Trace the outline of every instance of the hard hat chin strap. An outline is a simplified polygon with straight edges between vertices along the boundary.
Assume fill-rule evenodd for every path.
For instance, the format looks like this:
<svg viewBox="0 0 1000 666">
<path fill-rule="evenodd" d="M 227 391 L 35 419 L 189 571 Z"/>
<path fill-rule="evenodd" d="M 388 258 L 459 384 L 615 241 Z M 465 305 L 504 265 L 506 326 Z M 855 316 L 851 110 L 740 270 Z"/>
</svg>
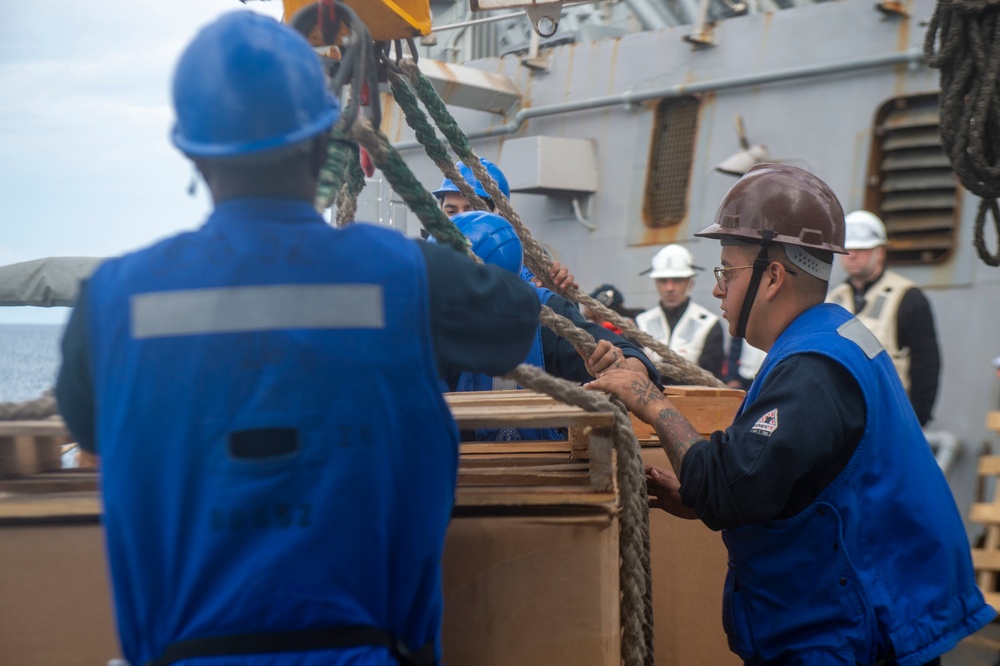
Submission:
<svg viewBox="0 0 1000 666">
<path fill-rule="evenodd" d="M 774 236 L 773 230 L 763 230 L 758 254 L 753 263 L 752 275 L 744 298 L 736 330 L 736 337 L 745 338 L 746 334 L 746 328 L 751 310 L 764 272 L 769 264 L 767 248 Z"/>
</svg>

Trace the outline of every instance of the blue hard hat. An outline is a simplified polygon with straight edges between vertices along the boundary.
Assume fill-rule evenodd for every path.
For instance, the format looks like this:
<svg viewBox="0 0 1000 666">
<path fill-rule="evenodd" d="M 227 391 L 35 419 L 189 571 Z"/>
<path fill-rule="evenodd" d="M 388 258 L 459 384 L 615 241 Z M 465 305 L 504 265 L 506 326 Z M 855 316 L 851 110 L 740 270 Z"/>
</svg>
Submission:
<svg viewBox="0 0 1000 666">
<path fill-rule="evenodd" d="M 490 175 L 496 182 L 504 196 L 510 198 L 510 188 L 506 177 L 496 164 L 482 157 L 480 161 Z M 474 190 L 478 196 L 487 199 L 491 198 L 469 167 L 459 160 L 455 165 L 464 179 Z M 458 188 L 450 179 L 445 178 L 439 188 L 432 193 L 437 197 L 453 192 L 460 193 Z"/>
<path fill-rule="evenodd" d="M 327 90 L 325 76 L 318 58 L 306 40 L 297 32 L 271 18 L 247 11 L 234 11 L 226 14 L 202 29 L 187 47 L 179 60 L 173 79 L 173 98 L 177 119 L 171 141 L 188 156 L 212 158 L 242 156 L 291 145 L 327 130 L 339 118 L 339 104 Z"/>
<path fill-rule="evenodd" d="M 497 214 L 484 211 L 468 211 L 454 216 L 452 220 L 460 231 L 469 239 L 473 252 L 485 263 L 495 265 L 515 274 L 520 274 L 523 261 L 523 251 L 521 242 L 515 230 L 509 222 Z"/>
</svg>

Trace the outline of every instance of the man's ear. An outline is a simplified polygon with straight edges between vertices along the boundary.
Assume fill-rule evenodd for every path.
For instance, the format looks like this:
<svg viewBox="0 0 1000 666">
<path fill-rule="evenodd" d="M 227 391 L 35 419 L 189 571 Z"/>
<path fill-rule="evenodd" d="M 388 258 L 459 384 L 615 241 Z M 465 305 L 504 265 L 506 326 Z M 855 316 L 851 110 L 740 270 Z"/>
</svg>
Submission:
<svg viewBox="0 0 1000 666">
<path fill-rule="evenodd" d="M 773 300 L 778 294 L 784 286 L 789 277 L 780 262 L 772 261 L 768 266 L 765 272 L 766 280 L 764 296 L 768 300 Z"/>
</svg>

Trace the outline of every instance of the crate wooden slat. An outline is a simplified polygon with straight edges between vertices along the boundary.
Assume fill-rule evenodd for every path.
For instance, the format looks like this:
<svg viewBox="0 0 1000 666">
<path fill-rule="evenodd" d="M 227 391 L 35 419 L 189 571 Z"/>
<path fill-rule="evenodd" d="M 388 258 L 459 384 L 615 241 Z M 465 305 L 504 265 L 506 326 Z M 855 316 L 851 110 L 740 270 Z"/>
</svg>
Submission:
<svg viewBox="0 0 1000 666">
<path fill-rule="evenodd" d="M 563 421 L 569 422 L 576 426 L 599 426 L 608 424 L 610 412 L 586 412 L 578 408 L 557 403 L 528 405 L 500 404 L 491 407 L 480 403 L 466 405 L 456 401 L 449 401 L 452 414 L 461 429 L 491 428 L 507 426 L 521 428 L 550 427 Z"/>
<path fill-rule="evenodd" d="M 986 425 L 987 429 L 996 432 L 1000 432 L 1000 411 L 992 411 L 987 413 Z"/>
<path fill-rule="evenodd" d="M 970 507 L 970 521 L 989 526 L 995 526 L 1000 525 L 1000 505 L 993 503 L 975 502 Z"/>
<path fill-rule="evenodd" d="M 495 454 L 507 457 L 511 454 L 524 453 L 565 453 L 567 458 L 571 457 L 572 450 L 568 441 L 518 442 L 461 442 L 459 449 L 460 454 L 477 454 L 484 455 Z"/>
<path fill-rule="evenodd" d="M 685 417 L 700 434 L 707 437 L 713 432 L 729 425 L 745 394 L 742 390 L 726 388 L 678 386 L 668 386 L 664 393 L 670 401 Z M 658 444 L 658 438 L 653 428 L 632 415 L 632 423 L 637 439 L 645 445 L 653 443 Z"/>
<path fill-rule="evenodd" d="M 582 470 L 576 469 L 541 470 L 529 470 L 522 466 L 514 466 L 498 469 L 479 469 L 475 470 L 459 469 L 458 482 L 461 487 L 478 486 L 568 486 L 577 487 L 584 483 L 589 483 L 589 469 L 586 465 Z"/>
<path fill-rule="evenodd" d="M 21 478 L 0 479 L 0 498 L 12 495 L 41 495 L 57 493 L 78 492 L 93 492 L 97 490 L 97 475 L 95 470 L 62 469 L 44 473 L 36 474 Z"/>
<path fill-rule="evenodd" d="M 985 569 L 1000 570 L 1000 551 L 996 551 L 974 550 L 972 554 L 973 564 L 976 569 Z"/>
<path fill-rule="evenodd" d="M 23 477 L 61 467 L 62 446 L 72 440 L 63 432 L 59 432 L 48 425 L 39 429 L 36 435 L 27 428 L 11 428 L 5 432 L 0 431 L 0 478 L 15 477 Z"/>
<path fill-rule="evenodd" d="M 990 476 L 1000 474 L 1000 456 L 983 455 L 980 459 L 977 466 L 977 473 L 981 476 Z"/>
<path fill-rule="evenodd" d="M 981 455 L 977 467 L 977 472 L 980 478 L 979 488 L 982 495 L 990 477 L 994 480 L 994 491 L 992 499 L 988 501 L 984 496 L 978 501 L 971 504 L 969 512 L 969 521 L 985 526 L 985 531 L 981 543 L 972 548 L 973 563 L 977 578 L 977 582 L 987 601 L 995 608 L 1000 609 L 1000 591 L 997 584 L 1000 571 L 1000 492 L 996 492 L 996 482 L 1000 473 L 1000 456 L 990 455 Z"/>
<path fill-rule="evenodd" d="M 101 512 L 97 492 L 66 492 L 68 493 L 0 496 L 0 523 L 9 522 L 27 522 L 32 520 L 43 519 L 51 521 L 84 518 L 97 518 Z"/>
<path fill-rule="evenodd" d="M 59 418 L 53 418 L 42 420 L 4 421 L 0 421 L 0 436 L 6 437 L 17 436 L 58 436 L 69 437 L 64 422 Z"/>
<path fill-rule="evenodd" d="M 460 430 L 469 430 L 477 428 L 567 428 L 569 435 L 568 441 L 546 442 L 514 442 L 462 443 L 460 450 L 463 460 L 477 454 L 496 453 L 505 459 L 510 455 L 520 453 L 567 452 L 567 459 L 587 460 L 589 487 L 591 491 L 608 492 L 614 489 L 611 436 L 614 419 L 613 411 L 591 412 L 559 402 L 547 395 L 525 390 L 446 393 L 445 398 Z M 520 478 L 505 466 L 503 471 L 496 471 L 496 478 L 504 478 L 504 484 L 520 486 L 538 485 L 523 469 Z M 564 475 L 559 478 L 559 483 L 573 486 L 574 482 Z M 464 500 L 460 486 L 457 500 L 460 505 Z M 468 480 L 482 481 L 485 476 L 468 477 Z"/>
</svg>

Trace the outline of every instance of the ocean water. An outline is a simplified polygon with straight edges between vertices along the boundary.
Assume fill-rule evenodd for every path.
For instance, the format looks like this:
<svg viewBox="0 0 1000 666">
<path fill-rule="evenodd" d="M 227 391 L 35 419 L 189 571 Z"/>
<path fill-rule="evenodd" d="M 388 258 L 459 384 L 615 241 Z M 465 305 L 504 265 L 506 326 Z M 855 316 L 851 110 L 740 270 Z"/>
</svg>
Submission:
<svg viewBox="0 0 1000 666">
<path fill-rule="evenodd" d="M 61 356 L 59 346 L 64 326 L 57 324 L 0 324 L 0 402 L 20 402 L 35 399 L 54 385 Z"/>
</svg>

